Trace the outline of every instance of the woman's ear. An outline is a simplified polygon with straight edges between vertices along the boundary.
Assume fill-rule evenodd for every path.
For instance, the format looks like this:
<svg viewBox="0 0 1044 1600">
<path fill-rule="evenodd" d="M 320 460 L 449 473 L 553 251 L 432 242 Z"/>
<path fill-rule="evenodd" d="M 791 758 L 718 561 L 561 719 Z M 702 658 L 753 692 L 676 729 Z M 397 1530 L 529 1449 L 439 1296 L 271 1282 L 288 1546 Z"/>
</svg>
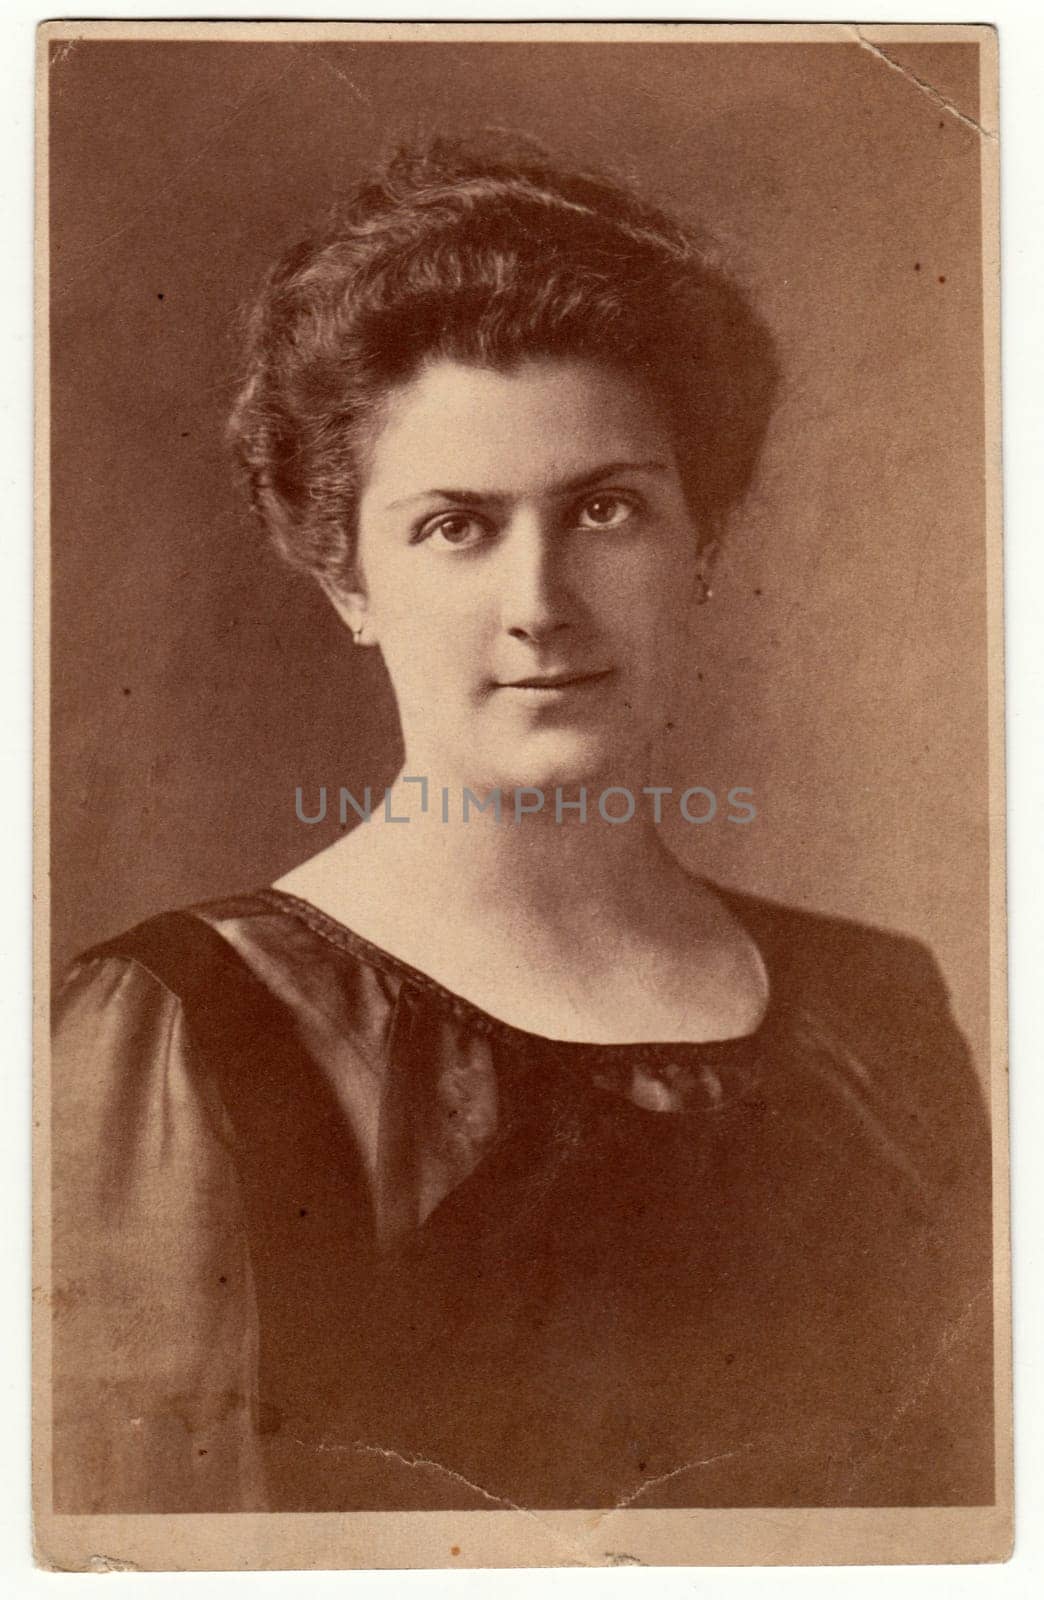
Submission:
<svg viewBox="0 0 1044 1600">
<path fill-rule="evenodd" d="M 325 594 L 350 632 L 354 643 L 360 645 L 373 645 L 376 641 L 368 614 L 366 594 L 360 590 L 342 587 L 335 579 L 321 575 L 318 581 Z"/>
</svg>

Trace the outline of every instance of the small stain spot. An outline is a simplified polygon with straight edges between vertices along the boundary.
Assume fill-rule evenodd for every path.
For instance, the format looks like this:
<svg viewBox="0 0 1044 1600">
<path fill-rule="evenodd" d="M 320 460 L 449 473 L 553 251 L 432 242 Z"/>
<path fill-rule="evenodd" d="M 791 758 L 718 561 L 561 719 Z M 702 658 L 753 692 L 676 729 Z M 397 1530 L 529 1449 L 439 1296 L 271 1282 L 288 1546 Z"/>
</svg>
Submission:
<svg viewBox="0 0 1044 1600">
<path fill-rule="evenodd" d="M 943 129 L 945 126 L 945 119 L 939 121 L 938 125 L 939 129 Z"/>
<path fill-rule="evenodd" d="M 222 1284 L 226 1284 L 228 1280 L 226 1275 L 220 1275 L 218 1281 Z"/>
<path fill-rule="evenodd" d="M 673 731 L 675 725 L 673 721 L 668 720 L 666 723 L 666 727 L 667 731 Z"/>
<path fill-rule="evenodd" d="M 646 1469 L 646 1462 L 643 1460 L 637 1462 L 637 1470 L 643 1473 Z"/>
<path fill-rule="evenodd" d="M 940 285 L 945 284 L 947 280 L 945 275 L 940 275 L 938 278 L 938 282 Z"/>
<path fill-rule="evenodd" d="M 299 1209 L 299 1216 L 304 1217 L 308 1216 L 308 1209 L 303 1207 Z"/>
<path fill-rule="evenodd" d="M 182 431 L 180 435 L 181 438 L 188 438 L 190 435 L 189 431 Z"/>
<path fill-rule="evenodd" d="M 734 1363 L 735 1359 L 735 1355 L 732 1353 L 730 1353 L 725 1356 L 724 1361 L 726 1365 L 730 1365 Z"/>
<path fill-rule="evenodd" d="M 764 591 L 759 587 L 755 587 L 754 592 L 755 596 L 761 597 Z"/>
<path fill-rule="evenodd" d="M 701 682 L 704 681 L 704 676 L 701 670 L 697 670 L 696 675 L 697 681 Z"/>
<path fill-rule="evenodd" d="M 450 1549 L 451 1555 L 456 1557 L 460 1555 L 460 1545 L 452 1545 Z"/>
<path fill-rule="evenodd" d="M 205 1448 L 200 1448 L 198 1451 L 198 1455 L 202 1457 L 208 1453 Z"/>
<path fill-rule="evenodd" d="M 121 689 L 124 696 L 130 696 L 132 692 L 130 687 L 125 686 Z"/>
<path fill-rule="evenodd" d="M 920 272 L 921 268 L 921 262 L 915 262 L 914 267 L 914 272 Z"/>
<path fill-rule="evenodd" d="M 157 300 L 162 301 L 165 299 L 165 295 L 161 292 L 157 294 Z"/>
</svg>

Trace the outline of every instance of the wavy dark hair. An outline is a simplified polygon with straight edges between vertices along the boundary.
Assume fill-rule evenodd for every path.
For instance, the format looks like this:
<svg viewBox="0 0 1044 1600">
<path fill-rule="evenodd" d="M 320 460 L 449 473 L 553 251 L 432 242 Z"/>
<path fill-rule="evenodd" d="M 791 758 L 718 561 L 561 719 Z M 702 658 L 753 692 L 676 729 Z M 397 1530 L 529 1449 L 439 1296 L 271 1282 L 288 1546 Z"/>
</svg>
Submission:
<svg viewBox="0 0 1044 1600">
<path fill-rule="evenodd" d="M 689 504 L 704 539 L 719 537 L 728 516 L 749 490 L 779 382 L 774 342 L 748 297 L 700 231 L 671 217 L 618 179 L 557 164 L 535 145 L 484 135 L 476 141 L 441 138 L 398 149 L 334 208 L 327 221 L 275 264 L 247 316 L 247 367 L 229 433 L 249 486 L 251 502 L 275 546 L 290 563 L 340 587 L 353 577 L 357 503 L 366 475 L 367 454 L 391 393 L 429 361 L 442 358 L 505 371 L 528 357 L 582 358 L 625 371 L 649 385 L 666 409 Z"/>
</svg>

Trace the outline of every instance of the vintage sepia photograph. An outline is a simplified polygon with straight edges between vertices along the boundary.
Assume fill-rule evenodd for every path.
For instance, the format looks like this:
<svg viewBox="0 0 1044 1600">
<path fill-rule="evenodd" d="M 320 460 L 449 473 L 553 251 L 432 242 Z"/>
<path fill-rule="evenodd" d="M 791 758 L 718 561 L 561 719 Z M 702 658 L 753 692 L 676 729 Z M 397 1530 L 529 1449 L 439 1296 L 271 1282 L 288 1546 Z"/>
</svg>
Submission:
<svg viewBox="0 0 1044 1600">
<path fill-rule="evenodd" d="M 1004 1560 L 1011 1540 L 998 287 L 996 38 L 991 28 L 620 24 L 202 24 L 48 23 L 38 49 L 38 789 L 35 1500 L 39 1560 L 81 1571 L 99 1549 L 144 1569 Z"/>
</svg>

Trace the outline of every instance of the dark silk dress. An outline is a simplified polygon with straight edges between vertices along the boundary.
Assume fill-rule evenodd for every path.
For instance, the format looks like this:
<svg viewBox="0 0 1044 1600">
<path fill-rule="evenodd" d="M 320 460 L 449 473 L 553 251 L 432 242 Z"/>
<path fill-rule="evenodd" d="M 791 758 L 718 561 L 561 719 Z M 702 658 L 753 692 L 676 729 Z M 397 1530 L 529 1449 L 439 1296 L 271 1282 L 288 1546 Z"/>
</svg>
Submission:
<svg viewBox="0 0 1044 1600">
<path fill-rule="evenodd" d="M 859 925 L 716 889 L 758 945 L 771 983 L 768 1010 L 756 1033 L 721 1043 L 622 1045 L 556 1042 L 499 1021 L 296 897 L 270 889 L 157 917 L 79 958 L 60 992 L 54 1062 L 54 1509 L 67 1512 L 931 1505 L 993 1502 L 989 1138 L 979 1087 L 933 961 L 918 943 Z"/>
</svg>

